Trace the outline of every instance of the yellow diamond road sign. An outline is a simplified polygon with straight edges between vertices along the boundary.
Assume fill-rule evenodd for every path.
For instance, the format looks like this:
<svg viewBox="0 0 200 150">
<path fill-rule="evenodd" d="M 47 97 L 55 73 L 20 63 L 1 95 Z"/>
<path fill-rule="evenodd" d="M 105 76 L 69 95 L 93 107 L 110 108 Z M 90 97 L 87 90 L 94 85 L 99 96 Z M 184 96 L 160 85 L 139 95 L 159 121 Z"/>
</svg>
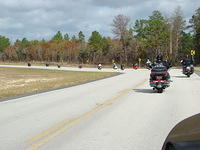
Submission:
<svg viewBox="0 0 200 150">
<path fill-rule="evenodd" d="M 195 55 L 195 50 L 191 50 L 191 55 Z"/>
</svg>

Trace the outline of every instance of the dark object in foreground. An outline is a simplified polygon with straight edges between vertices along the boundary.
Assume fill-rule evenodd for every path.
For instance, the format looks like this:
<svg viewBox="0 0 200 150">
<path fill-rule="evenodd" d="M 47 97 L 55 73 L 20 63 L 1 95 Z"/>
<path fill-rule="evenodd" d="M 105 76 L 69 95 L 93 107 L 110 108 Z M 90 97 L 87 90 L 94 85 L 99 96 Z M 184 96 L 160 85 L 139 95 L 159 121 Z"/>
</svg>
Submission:
<svg viewBox="0 0 200 150">
<path fill-rule="evenodd" d="M 170 142 L 166 144 L 166 150 L 200 150 L 200 141 L 191 141 L 187 142 Z"/>
<path fill-rule="evenodd" d="M 199 131 L 200 123 L 200 114 L 198 114 L 184 120 L 176 125 L 171 131 L 166 139 L 164 144 L 162 150 L 200 150 L 200 129 Z"/>
<path fill-rule="evenodd" d="M 31 63 L 28 63 L 28 67 L 31 67 Z"/>
<path fill-rule="evenodd" d="M 61 68 L 61 65 L 57 65 L 58 68 Z"/>
<path fill-rule="evenodd" d="M 46 67 L 49 67 L 49 65 L 50 64 L 46 63 Z"/>
</svg>

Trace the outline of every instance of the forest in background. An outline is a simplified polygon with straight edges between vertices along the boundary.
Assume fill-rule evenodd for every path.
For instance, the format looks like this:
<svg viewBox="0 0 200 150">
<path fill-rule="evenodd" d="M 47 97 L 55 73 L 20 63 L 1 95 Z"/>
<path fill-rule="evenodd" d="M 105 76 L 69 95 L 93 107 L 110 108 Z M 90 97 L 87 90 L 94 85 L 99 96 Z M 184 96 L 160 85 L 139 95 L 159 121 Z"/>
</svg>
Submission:
<svg viewBox="0 0 200 150">
<path fill-rule="evenodd" d="M 2 36 L 0 34 L 0 61 L 19 61 L 28 62 L 32 61 L 51 62 L 83 63 L 94 64 L 102 63 L 103 64 L 111 64 L 113 60 L 118 63 L 130 64 L 138 62 L 140 58 L 144 64 L 147 59 L 154 60 L 156 54 L 161 53 L 163 54 L 164 58 L 169 60 L 173 65 L 180 64 L 180 60 L 186 55 L 190 55 L 190 50 L 196 50 L 195 61 L 196 65 L 200 63 L 200 8 L 194 10 L 194 14 L 187 24 L 180 7 L 177 7 L 170 17 L 165 16 L 159 11 L 153 11 L 151 15 L 146 19 L 136 20 L 133 26 L 130 25 L 132 22 L 129 17 L 122 14 L 115 16 L 111 25 L 114 38 L 109 37 L 105 37 L 97 31 L 93 31 L 91 35 L 87 40 L 83 32 L 81 31 L 76 35 L 70 37 L 68 33 L 64 34 L 59 31 L 48 41 L 42 40 L 28 40 L 26 37 L 21 40 L 17 39 L 14 43 L 11 43 L 8 37 Z"/>
</svg>

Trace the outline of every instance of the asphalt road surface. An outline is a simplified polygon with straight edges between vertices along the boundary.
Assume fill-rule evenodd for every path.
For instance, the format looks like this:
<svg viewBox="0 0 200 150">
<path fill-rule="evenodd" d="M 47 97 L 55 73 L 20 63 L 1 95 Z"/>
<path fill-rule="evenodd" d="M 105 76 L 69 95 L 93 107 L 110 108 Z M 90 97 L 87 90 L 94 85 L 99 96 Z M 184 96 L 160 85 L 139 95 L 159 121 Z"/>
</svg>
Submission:
<svg viewBox="0 0 200 150">
<path fill-rule="evenodd" d="M 177 69 L 170 70 L 172 82 L 170 87 L 161 94 L 156 93 L 148 85 L 149 71 L 145 70 L 127 70 L 121 75 L 93 82 L 59 90 L 39 94 L 16 99 L 2 102 L 0 104 L 0 150 L 91 150 L 160 150 L 170 130 L 179 122 L 184 119 L 200 112 L 200 77 L 194 73 L 190 79 L 181 74 L 181 70 Z"/>
</svg>

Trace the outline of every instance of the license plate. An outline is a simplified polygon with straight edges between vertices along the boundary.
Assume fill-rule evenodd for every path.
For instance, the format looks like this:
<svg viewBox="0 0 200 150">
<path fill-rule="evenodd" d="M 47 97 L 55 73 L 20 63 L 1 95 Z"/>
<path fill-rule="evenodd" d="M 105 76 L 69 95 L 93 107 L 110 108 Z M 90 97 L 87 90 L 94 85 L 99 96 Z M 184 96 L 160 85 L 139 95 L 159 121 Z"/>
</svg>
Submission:
<svg viewBox="0 0 200 150">
<path fill-rule="evenodd" d="M 162 78 L 162 76 L 157 76 L 156 79 L 161 80 Z"/>
</svg>

